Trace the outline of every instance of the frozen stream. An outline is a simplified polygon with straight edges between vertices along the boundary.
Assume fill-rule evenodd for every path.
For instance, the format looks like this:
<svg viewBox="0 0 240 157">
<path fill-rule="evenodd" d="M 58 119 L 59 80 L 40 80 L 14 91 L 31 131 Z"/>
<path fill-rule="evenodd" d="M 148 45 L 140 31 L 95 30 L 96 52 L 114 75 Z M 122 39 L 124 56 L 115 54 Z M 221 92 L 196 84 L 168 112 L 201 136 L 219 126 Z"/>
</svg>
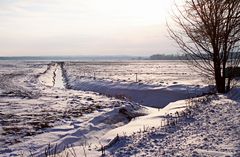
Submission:
<svg viewBox="0 0 240 157">
<path fill-rule="evenodd" d="M 58 63 L 54 63 L 54 64 L 49 65 L 49 67 L 45 73 L 41 76 L 40 77 L 39 79 L 42 84 L 46 86 L 51 87 L 63 89 L 65 89 L 65 85 L 61 67 Z"/>
<path fill-rule="evenodd" d="M 63 89 L 64 87 L 65 89 L 65 84 L 63 78 L 62 71 L 59 65 L 56 65 L 56 69 L 54 73 L 55 73 L 54 76 L 55 76 L 54 79 L 55 80 L 54 83 L 54 87 Z"/>
</svg>

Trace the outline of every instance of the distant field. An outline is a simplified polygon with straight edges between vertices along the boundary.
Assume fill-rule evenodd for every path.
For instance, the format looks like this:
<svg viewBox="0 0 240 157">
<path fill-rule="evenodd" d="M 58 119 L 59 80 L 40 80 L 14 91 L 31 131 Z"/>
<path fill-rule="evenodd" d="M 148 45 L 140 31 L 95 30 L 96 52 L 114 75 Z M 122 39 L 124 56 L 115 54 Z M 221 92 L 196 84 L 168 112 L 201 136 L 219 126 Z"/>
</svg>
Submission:
<svg viewBox="0 0 240 157">
<path fill-rule="evenodd" d="M 66 69 L 69 75 L 75 79 L 82 77 L 94 77 L 98 79 L 106 79 L 115 81 L 128 82 L 138 82 L 148 84 L 160 85 L 164 84 L 168 84 L 185 83 L 183 84 L 201 83 L 202 80 L 197 73 L 190 69 L 188 65 L 180 61 L 123 61 L 119 62 L 66 62 Z"/>
</svg>

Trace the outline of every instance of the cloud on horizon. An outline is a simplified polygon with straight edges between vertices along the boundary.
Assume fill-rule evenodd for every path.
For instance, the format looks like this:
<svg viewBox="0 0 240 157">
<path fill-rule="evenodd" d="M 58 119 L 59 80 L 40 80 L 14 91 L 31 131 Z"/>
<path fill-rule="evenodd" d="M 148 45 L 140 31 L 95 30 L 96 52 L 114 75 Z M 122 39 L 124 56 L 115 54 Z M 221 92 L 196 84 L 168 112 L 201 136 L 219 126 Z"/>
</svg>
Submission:
<svg viewBox="0 0 240 157">
<path fill-rule="evenodd" d="M 0 55 L 67 55 L 100 55 L 104 53 L 108 55 L 123 54 L 143 55 L 147 53 L 163 52 L 170 53 L 176 50 L 172 47 L 172 42 L 168 38 L 165 24 L 167 13 L 171 3 L 164 3 L 164 0 L 152 0 L 151 3 L 146 0 L 90 0 L 86 1 L 80 0 L 50 0 L 2 0 L 0 3 L 0 18 L 1 22 L 0 27 Z"/>
</svg>

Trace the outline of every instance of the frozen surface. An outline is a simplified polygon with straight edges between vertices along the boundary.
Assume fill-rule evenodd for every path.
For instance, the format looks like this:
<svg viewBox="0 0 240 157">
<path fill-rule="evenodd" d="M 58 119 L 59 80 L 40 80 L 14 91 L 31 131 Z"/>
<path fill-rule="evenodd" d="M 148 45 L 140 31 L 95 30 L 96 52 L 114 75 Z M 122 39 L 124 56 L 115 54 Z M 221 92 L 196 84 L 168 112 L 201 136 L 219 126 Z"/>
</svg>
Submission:
<svg viewBox="0 0 240 157">
<path fill-rule="evenodd" d="M 54 77 L 55 81 L 54 87 L 59 88 L 63 88 L 61 89 L 65 88 L 65 84 L 62 75 L 63 77 L 62 71 L 58 65 L 55 72 L 55 79 Z"/>
</svg>

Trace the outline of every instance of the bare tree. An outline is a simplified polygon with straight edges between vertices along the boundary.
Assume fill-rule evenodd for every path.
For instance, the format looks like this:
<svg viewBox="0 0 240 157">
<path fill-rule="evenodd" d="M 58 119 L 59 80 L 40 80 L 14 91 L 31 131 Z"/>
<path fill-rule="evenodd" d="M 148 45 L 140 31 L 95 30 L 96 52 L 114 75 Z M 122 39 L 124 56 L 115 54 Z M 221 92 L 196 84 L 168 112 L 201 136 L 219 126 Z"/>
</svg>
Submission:
<svg viewBox="0 0 240 157">
<path fill-rule="evenodd" d="M 176 5 L 176 7 L 172 17 L 174 24 L 170 26 L 168 23 L 170 35 L 176 42 L 187 58 L 189 63 L 202 72 L 206 76 L 214 78 L 217 91 L 220 93 L 226 93 L 230 88 L 230 84 L 233 78 L 236 67 L 238 67 L 240 62 L 240 0 L 185 0 L 183 5 Z M 228 77 L 226 74 L 226 70 L 228 70 Z"/>
</svg>

